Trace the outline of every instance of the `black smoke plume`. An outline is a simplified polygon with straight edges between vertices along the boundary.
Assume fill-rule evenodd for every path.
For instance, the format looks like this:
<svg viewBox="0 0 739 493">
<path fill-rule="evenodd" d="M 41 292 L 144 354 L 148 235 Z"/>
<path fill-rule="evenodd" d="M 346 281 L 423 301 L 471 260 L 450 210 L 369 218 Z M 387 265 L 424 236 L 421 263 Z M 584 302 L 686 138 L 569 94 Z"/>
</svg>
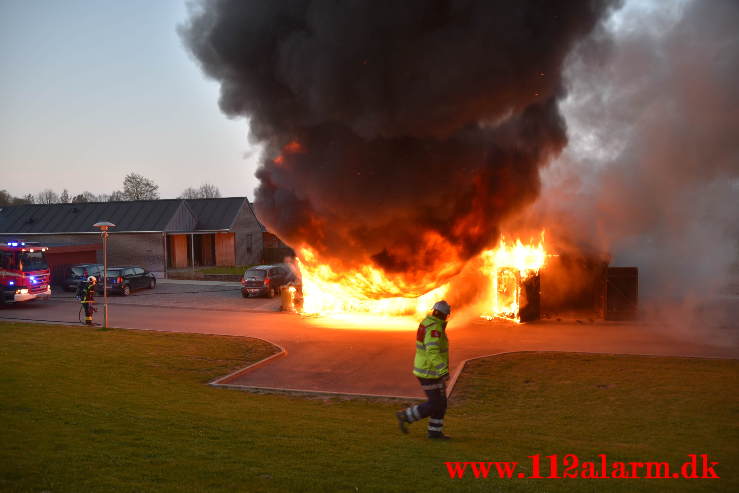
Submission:
<svg viewBox="0 0 739 493">
<path fill-rule="evenodd" d="M 540 189 L 539 168 L 566 146 L 566 129 L 557 104 L 563 94 L 562 63 L 575 44 L 592 31 L 612 2 L 595 0 L 545 1 L 443 1 L 435 0 L 373 1 L 280 1 L 204 0 L 192 6 L 190 22 L 181 28 L 181 36 L 206 73 L 221 83 L 220 107 L 227 115 L 248 117 L 252 139 L 265 145 L 264 160 L 256 175 L 262 181 L 256 193 L 256 211 L 269 228 L 295 247 L 306 245 L 347 267 L 369 262 L 401 276 L 420 292 L 456 272 L 466 260 L 497 241 L 500 221 L 535 200 Z"/>
</svg>

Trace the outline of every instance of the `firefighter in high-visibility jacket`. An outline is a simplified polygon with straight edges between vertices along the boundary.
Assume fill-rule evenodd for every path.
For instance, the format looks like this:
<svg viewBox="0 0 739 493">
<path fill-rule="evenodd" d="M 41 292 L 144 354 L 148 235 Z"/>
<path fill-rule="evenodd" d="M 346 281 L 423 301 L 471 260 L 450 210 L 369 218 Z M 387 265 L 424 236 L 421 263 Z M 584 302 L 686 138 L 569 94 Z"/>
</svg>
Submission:
<svg viewBox="0 0 739 493">
<path fill-rule="evenodd" d="M 85 325 L 93 325 L 93 320 L 94 304 L 95 288 L 98 280 L 93 276 L 89 276 L 86 282 L 81 282 L 78 287 L 77 295 L 81 302 L 85 313 Z"/>
<path fill-rule="evenodd" d="M 450 439 L 443 432 L 443 421 L 447 406 L 446 386 L 449 376 L 449 363 L 448 342 L 446 331 L 447 320 L 451 311 L 450 305 L 445 301 L 439 301 L 434 305 L 431 313 L 421 322 L 417 331 L 416 342 L 416 352 L 414 362 L 413 374 L 417 377 L 428 399 L 427 401 L 419 405 L 415 405 L 397 412 L 396 416 L 402 433 L 408 433 L 408 424 L 428 417 L 427 437 L 431 439 Z"/>
</svg>

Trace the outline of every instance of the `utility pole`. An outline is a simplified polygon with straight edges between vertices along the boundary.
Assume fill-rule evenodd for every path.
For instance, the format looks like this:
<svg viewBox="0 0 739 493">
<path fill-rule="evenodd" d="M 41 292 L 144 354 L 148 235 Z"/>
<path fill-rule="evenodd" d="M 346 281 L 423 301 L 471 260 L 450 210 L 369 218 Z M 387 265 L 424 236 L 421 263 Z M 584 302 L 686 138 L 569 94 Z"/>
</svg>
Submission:
<svg viewBox="0 0 739 493">
<path fill-rule="evenodd" d="M 102 232 L 103 242 L 104 272 L 103 276 L 104 304 L 104 317 L 103 328 L 108 328 L 108 302 L 107 279 L 107 272 L 108 268 L 107 259 L 107 253 L 108 229 L 111 227 L 115 227 L 115 224 L 105 221 L 94 223 L 93 227 L 99 228 Z"/>
</svg>

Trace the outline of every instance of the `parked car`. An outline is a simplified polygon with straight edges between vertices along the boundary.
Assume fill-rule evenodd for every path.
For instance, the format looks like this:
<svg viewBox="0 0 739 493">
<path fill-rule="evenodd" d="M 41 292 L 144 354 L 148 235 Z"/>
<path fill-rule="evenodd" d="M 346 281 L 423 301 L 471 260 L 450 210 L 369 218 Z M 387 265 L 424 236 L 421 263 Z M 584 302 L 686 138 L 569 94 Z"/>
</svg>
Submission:
<svg viewBox="0 0 739 493">
<path fill-rule="evenodd" d="M 241 281 L 242 286 L 241 291 L 243 297 L 256 296 L 266 296 L 270 298 L 274 297 L 279 291 L 280 287 L 288 282 L 289 274 L 288 270 L 283 267 L 275 265 L 260 265 L 248 269 L 245 273 Z"/>
<path fill-rule="evenodd" d="M 108 268 L 107 275 L 107 287 L 109 292 L 128 296 L 133 290 L 146 288 L 153 289 L 156 287 L 156 279 L 153 273 L 147 271 L 141 267 L 131 266 L 126 266 L 122 267 L 116 267 Z M 103 283 L 101 278 L 98 284 L 97 288 L 99 292 L 103 292 Z"/>
<path fill-rule="evenodd" d="M 102 280 L 102 274 L 104 266 L 100 264 L 79 264 L 70 267 L 67 272 L 63 282 L 63 289 L 69 291 L 76 291 L 81 281 L 85 280 L 90 276 L 95 276 L 97 279 Z"/>
</svg>

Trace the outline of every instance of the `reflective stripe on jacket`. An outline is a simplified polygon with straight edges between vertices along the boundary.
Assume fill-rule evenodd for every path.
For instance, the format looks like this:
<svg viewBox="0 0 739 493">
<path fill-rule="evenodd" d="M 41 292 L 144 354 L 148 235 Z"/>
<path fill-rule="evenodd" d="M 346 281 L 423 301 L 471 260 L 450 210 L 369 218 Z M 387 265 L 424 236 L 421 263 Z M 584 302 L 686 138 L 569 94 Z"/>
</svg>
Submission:
<svg viewBox="0 0 739 493">
<path fill-rule="evenodd" d="M 446 323 L 435 317 L 429 315 L 421 322 L 417 331 L 416 344 L 416 352 L 414 362 L 413 374 L 418 377 L 425 378 L 439 378 L 449 373 L 449 367 L 448 340 L 445 331 Z"/>
<path fill-rule="evenodd" d="M 86 285 L 82 287 L 81 291 L 81 295 L 80 297 L 82 302 L 90 302 L 94 301 L 95 291 L 95 285 L 90 283 L 86 283 Z"/>
</svg>

